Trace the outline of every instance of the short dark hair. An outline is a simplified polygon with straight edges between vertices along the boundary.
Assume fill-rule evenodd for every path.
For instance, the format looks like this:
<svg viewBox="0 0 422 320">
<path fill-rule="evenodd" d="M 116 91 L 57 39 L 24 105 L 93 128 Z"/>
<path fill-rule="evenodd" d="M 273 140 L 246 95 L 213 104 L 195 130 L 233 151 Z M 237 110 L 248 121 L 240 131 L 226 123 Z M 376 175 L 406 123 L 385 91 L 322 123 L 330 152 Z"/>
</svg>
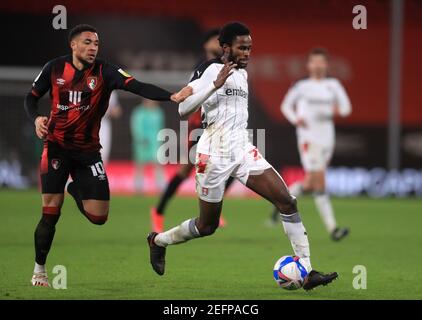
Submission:
<svg viewBox="0 0 422 320">
<path fill-rule="evenodd" d="M 311 49 L 308 54 L 308 58 L 313 55 L 321 55 L 328 59 L 329 55 L 328 50 L 322 47 L 315 47 Z"/>
<path fill-rule="evenodd" d="M 207 43 L 210 39 L 216 36 L 219 36 L 220 32 L 220 28 L 214 28 L 209 30 L 204 34 L 203 39 L 203 44 Z"/>
<path fill-rule="evenodd" d="M 88 32 L 93 32 L 97 33 L 97 29 L 94 27 L 88 24 L 79 24 L 70 30 L 68 37 L 69 44 L 76 36 L 77 36 L 83 32 L 90 31 Z"/>
<path fill-rule="evenodd" d="M 250 35 L 250 32 L 248 28 L 243 24 L 239 22 L 234 22 L 226 24 L 222 29 L 221 29 L 219 37 L 220 46 L 223 47 L 224 43 L 231 46 L 233 42 L 233 41 L 237 36 Z"/>
</svg>

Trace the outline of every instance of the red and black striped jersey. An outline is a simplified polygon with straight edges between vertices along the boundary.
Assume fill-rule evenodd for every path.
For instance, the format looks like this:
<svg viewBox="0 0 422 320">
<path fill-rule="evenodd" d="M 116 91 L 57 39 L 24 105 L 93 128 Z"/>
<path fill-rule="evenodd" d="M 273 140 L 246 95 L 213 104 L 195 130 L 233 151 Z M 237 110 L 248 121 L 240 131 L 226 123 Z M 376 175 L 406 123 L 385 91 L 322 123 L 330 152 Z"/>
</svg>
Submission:
<svg viewBox="0 0 422 320">
<path fill-rule="evenodd" d="M 98 151 L 101 147 L 99 139 L 99 132 L 101 120 L 107 110 L 111 92 L 115 89 L 126 89 L 126 85 L 134 79 L 124 71 L 111 64 L 99 59 L 82 70 L 78 70 L 73 64 L 71 54 L 50 61 L 44 67 L 34 82 L 32 88 L 32 96 L 41 97 L 49 90 L 51 101 L 51 109 L 48 124 L 48 131 L 47 140 L 58 144 L 67 149 L 86 151 Z"/>
</svg>

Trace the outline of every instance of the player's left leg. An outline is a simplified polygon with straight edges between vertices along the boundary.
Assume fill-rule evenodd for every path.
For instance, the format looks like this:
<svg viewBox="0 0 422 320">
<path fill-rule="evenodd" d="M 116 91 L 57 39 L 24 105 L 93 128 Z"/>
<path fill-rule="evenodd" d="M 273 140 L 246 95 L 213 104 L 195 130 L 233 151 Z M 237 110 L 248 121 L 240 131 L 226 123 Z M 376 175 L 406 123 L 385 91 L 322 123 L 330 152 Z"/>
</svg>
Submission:
<svg viewBox="0 0 422 320">
<path fill-rule="evenodd" d="M 101 225 L 107 221 L 109 210 L 110 193 L 107 175 L 99 153 L 90 154 L 80 154 L 73 160 L 77 163 L 71 172 L 73 180 L 72 182 L 68 184 L 67 190 L 75 200 L 80 211 L 92 224 Z"/>
<path fill-rule="evenodd" d="M 256 147 L 251 146 L 251 151 L 246 154 L 242 165 L 238 169 L 235 175 L 239 180 L 249 188 L 269 201 L 279 209 L 284 229 L 290 241 L 295 254 L 303 259 L 309 272 L 304 284 L 304 289 L 309 290 L 320 285 L 326 285 L 338 277 L 337 273 L 323 274 L 312 269 L 310 261 L 310 253 L 308 237 L 297 208 L 296 198 L 290 194 L 285 183 L 281 177 L 267 161 L 261 156 Z"/>
<path fill-rule="evenodd" d="M 302 222 L 297 208 L 296 199 L 290 195 L 286 186 L 280 175 L 272 168 L 268 168 L 263 173 L 255 175 L 250 174 L 246 184 L 249 188 L 274 204 L 279 209 L 281 216 L 284 229 L 290 241 L 295 254 L 303 259 L 307 265 L 307 269 L 311 271 L 306 278 L 303 286 L 305 290 L 310 290 L 319 285 L 326 285 L 338 277 L 336 272 L 327 274 L 323 274 L 312 269 L 310 262 L 310 252 L 307 234 Z"/>
<path fill-rule="evenodd" d="M 285 231 L 292 245 L 295 254 L 303 259 L 310 268 L 310 253 L 308 240 L 306 231 L 302 223 L 297 207 L 296 197 L 291 196 L 284 182 L 279 174 L 271 167 L 266 169 L 262 172 L 255 174 L 251 170 L 246 182 L 246 186 L 272 203 L 279 211 Z"/>
</svg>

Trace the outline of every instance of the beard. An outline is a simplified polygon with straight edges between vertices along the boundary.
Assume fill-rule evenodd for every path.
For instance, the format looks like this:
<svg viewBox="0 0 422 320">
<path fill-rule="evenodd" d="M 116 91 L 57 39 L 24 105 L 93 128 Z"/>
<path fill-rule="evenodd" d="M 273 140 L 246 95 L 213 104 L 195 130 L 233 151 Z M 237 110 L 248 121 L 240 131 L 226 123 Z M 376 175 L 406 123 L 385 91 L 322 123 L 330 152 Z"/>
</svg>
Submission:
<svg viewBox="0 0 422 320">
<path fill-rule="evenodd" d="M 239 62 L 239 59 L 234 56 L 232 50 L 230 50 L 230 53 L 228 57 L 228 60 L 236 64 L 237 64 L 237 69 L 243 69 L 247 67 L 247 64 L 242 64 L 242 66 Z"/>
</svg>

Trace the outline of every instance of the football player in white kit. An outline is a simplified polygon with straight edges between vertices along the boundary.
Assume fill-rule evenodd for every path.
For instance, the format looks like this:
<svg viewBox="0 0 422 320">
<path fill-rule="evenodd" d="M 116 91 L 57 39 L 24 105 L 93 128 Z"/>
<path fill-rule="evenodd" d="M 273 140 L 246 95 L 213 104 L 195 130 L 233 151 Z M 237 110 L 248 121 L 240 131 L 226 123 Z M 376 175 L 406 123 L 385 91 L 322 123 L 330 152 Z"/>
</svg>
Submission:
<svg viewBox="0 0 422 320">
<path fill-rule="evenodd" d="M 307 66 L 309 74 L 309 78 L 299 81 L 289 89 L 281 105 L 281 111 L 285 116 L 296 128 L 298 148 L 302 165 L 305 171 L 305 177 L 303 182 L 297 182 L 290 187 L 291 194 L 296 197 L 304 193 L 313 193 L 316 206 L 327 230 L 334 241 L 338 241 L 345 237 L 350 231 L 346 228 L 338 228 L 330 199 L 325 186 L 325 172 L 332 156 L 335 144 L 335 137 L 334 118 L 348 116 L 351 112 L 351 105 L 346 92 L 338 79 L 327 77 L 328 63 L 328 54 L 324 48 L 314 48 L 309 53 Z"/>
<path fill-rule="evenodd" d="M 307 234 L 298 212 L 295 197 L 291 196 L 284 182 L 280 176 L 249 141 L 247 129 L 248 115 L 248 87 L 246 67 L 248 63 L 252 46 L 252 40 L 248 27 L 236 22 L 227 24 L 221 29 L 219 40 L 223 50 L 223 56 L 205 63 L 195 70 L 194 76 L 188 86 L 193 88 L 193 94 L 186 99 L 184 103 L 179 104 L 179 113 L 183 116 L 187 116 L 202 107 L 205 129 L 198 143 L 196 163 L 196 186 L 199 199 L 200 212 L 199 217 L 187 220 L 172 229 L 161 233 L 151 232 L 147 239 L 150 250 L 150 259 L 152 267 L 159 275 L 163 275 L 165 270 L 165 255 L 167 246 L 210 235 L 214 233 L 218 226 L 222 205 L 225 183 L 231 175 L 249 188 L 274 204 L 280 212 L 284 229 L 292 245 L 295 254 L 304 260 L 309 273 L 304 282 L 304 289 L 309 290 L 317 286 L 328 284 L 338 276 L 336 272 L 324 274 L 311 269 L 310 252 Z"/>
</svg>

